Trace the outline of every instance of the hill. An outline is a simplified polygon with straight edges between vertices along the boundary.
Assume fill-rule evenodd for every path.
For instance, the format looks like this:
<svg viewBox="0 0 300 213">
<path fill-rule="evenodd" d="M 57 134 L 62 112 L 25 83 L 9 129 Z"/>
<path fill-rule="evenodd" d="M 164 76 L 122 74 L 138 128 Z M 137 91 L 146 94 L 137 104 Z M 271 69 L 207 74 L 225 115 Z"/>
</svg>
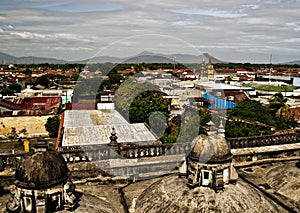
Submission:
<svg viewBox="0 0 300 213">
<path fill-rule="evenodd" d="M 292 65 L 296 64 L 300 65 L 300 60 L 296 60 L 298 61 L 292 61 L 284 63 L 279 63 L 281 64 L 285 64 Z"/>
<path fill-rule="evenodd" d="M 74 63 L 89 64 L 98 63 L 104 63 L 108 62 L 113 63 L 174 63 L 175 60 L 177 64 L 178 63 L 201 63 L 203 59 L 207 62 L 210 58 L 213 63 L 229 63 L 224 61 L 223 61 L 214 57 L 207 53 L 198 56 L 194 55 L 186 54 L 170 54 L 170 55 L 155 53 L 145 51 L 134 56 L 128 57 L 101 56 L 97 56 L 93 58 L 83 60 L 75 61 L 67 61 L 60 59 L 48 58 L 31 56 L 17 57 L 4 53 L 0 52 L 0 64 L 8 64 L 12 63 L 17 64 L 36 64 L 47 63 L 51 64 Z"/>
<path fill-rule="evenodd" d="M 34 64 L 49 63 L 54 64 L 67 63 L 67 61 L 60 59 L 49 58 L 39 57 L 29 56 L 17 57 L 4 53 L 0 52 L 0 63 L 3 64 L 11 64 L 9 63 L 18 64 Z"/>
</svg>

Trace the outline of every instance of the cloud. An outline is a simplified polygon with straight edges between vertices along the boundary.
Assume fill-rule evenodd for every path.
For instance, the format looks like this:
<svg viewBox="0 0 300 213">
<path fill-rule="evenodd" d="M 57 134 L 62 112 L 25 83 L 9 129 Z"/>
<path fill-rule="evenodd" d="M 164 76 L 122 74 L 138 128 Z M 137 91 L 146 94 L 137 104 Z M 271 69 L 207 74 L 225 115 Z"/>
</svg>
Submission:
<svg viewBox="0 0 300 213">
<path fill-rule="evenodd" d="M 0 6 L 3 8 L 8 9 L 21 9 L 25 8 L 29 9 L 46 10 L 52 11 L 69 12 L 77 13 L 88 12 L 105 11 L 104 12 L 110 11 L 121 10 L 125 8 L 122 4 L 113 2 L 109 2 L 89 1 L 80 1 L 76 0 L 72 1 L 18 1 L 2 0 L 2 2 L 0 2 Z"/>
<path fill-rule="evenodd" d="M 117 41 L 131 36 L 149 34 L 157 34 L 174 36 L 202 49 L 199 50 L 217 54 L 226 57 L 230 55 L 240 57 L 255 59 L 254 51 L 264 47 L 266 52 L 272 48 L 273 54 L 287 55 L 289 51 L 295 53 L 298 45 L 297 34 L 300 30 L 299 1 L 290 0 L 284 1 L 274 1 L 226 0 L 226 2 L 219 0 L 202 0 L 176 1 L 172 0 L 156 1 L 150 0 L 138 1 L 120 0 L 116 1 L 96 0 L 81 1 L 77 0 L 72 1 L 56 0 L 32 0 L 28 1 L 6 0 L 0 0 L 0 30 L 1 36 L 0 45 L 2 50 L 9 49 L 8 53 L 18 55 L 51 55 L 64 58 L 81 57 L 86 58 L 101 49 Z M 163 42 L 168 43 L 168 39 L 161 41 L 144 41 L 150 46 L 160 48 L 158 44 Z M 262 54 L 258 53 L 256 59 L 260 59 Z M 167 52 L 167 47 L 161 49 Z M 274 48 L 278 46 L 283 48 Z M 112 50 L 111 54 L 115 54 Z"/>
<path fill-rule="evenodd" d="M 92 41 L 91 40 L 83 36 L 74 34 L 66 33 L 61 33 L 45 34 L 30 32 L 8 32 L 10 35 L 18 37 L 22 39 L 42 39 L 40 40 L 49 39 L 53 40 L 51 39 L 58 40 L 56 39 L 74 40 L 78 40 L 86 42 Z"/>
<path fill-rule="evenodd" d="M 283 40 L 282 42 L 291 43 L 295 43 L 293 44 L 298 43 L 300 44 L 300 37 L 296 37 L 298 38 L 292 38 Z"/>
<path fill-rule="evenodd" d="M 197 21 L 187 20 L 178 20 L 180 21 L 175 21 L 171 23 L 173 26 L 193 26 L 198 25 L 201 23 Z"/>
<path fill-rule="evenodd" d="M 298 32 L 299 30 L 300 32 L 300 21 L 296 22 L 290 22 L 285 24 L 289 27 L 292 27 L 294 31 Z"/>
<path fill-rule="evenodd" d="M 210 16 L 220 18 L 235 18 L 247 16 L 247 14 L 243 13 L 233 12 L 231 11 L 219 10 L 216 8 L 204 8 L 206 9 L 198 8 L 182 8 L 178 9 L 174 9 L 170 10 L 171 12 L 176 13 L 182 14 L 197 15 Z"/>
</svg>

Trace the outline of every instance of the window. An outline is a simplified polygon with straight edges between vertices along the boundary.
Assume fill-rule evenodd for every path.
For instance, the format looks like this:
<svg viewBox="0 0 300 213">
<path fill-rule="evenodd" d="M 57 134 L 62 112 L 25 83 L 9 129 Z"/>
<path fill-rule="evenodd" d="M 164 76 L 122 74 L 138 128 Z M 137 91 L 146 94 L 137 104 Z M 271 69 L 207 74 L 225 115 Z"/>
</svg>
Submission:
<svg viewBox="0 0 300 213">
<path fill-rule="evenodd" d="M 203 174 L 203 178 L 205 179 L 209 179 L 209 172 L 208 171 L 204 171 Z"/>
<path fill-rule="evenodd" d="M 30 197 L 24 197 L 24 203 L 26 211 L 27 211 L 31 212 L 32 208 L 32 201 Z"/>
</svg>

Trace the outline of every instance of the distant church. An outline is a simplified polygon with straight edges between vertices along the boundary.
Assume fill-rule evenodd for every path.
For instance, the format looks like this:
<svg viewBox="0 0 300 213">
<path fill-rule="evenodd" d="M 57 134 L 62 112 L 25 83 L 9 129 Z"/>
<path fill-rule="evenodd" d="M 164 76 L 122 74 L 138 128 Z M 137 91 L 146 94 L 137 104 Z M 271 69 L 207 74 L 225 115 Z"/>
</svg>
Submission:
<svg viewBox="0 0 300 213">
<path fill-rule="evenodd" d="M 210 58 L 207 64 L 206 64 L 204 59 L 203 59 L 201 64 L 200 66 L 200 70 L 199 79 L 204 80 L 214 80 L 214 75 L 215 71 L 213 65 L 211 61 L 211 60 Z"/>
</svg>

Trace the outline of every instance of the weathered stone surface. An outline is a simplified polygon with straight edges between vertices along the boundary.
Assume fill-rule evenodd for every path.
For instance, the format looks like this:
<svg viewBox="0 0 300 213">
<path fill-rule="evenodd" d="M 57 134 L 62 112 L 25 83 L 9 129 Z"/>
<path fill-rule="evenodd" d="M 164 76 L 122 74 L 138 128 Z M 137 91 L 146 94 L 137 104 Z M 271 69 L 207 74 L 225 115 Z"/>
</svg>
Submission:
<svg viewBox="0 0 300 213">
<path fill-rule="evenodd" d="M 267 181 L 270 186 L 280 194 L 285 196 L 299 203 L 300 205 L 300 182 L 299 178 L 300 168 L 296 168 L 296 163 L 294 160 L 293 162 L 289 162 L 279 163 L 275 165 L 268 168 L 267 169 L 265 176 Z"/>
<path fill-rule="evenodd" d="M 291 205 L 300 210 L 300 181 L 299 176 L 300 168 L 296 166 L 297 161 L 287 161 L 285 162 L 279 162 L 271 164 L 266 164 L 259 166 L 255 166 L 247 168 L 241 169 L 239 172 L 245 177 L 252 182 L 258 186 L 262 187 L 263 189 L 279 198 L 281 201 L 285 202 L 289 205 Z"/>
<path fill-rule="evenodd" d="M 186 186 L 186 179 L 177 177 L 178 176 L 171 176 L 165 177 L 153 184 L 142 193 L 137 199 L 135 207 L 135 212 L 231 212 L 258 212 L 256 213 L 265 212 L 284 212 L 284 210 L 279 207 L 274 203 L 266 198 L 265 196 L 255 189 L 249 186 L 249 185 L 240 179 L 236 185 L 227 185 L 224 192 L 218 193 L 211 189 L 206 187 L 199 187 L 193 190 Z"/>
<path fill-rule="evenodd" d="M 232 158 L 232 155 L 230 151 L 230 148 L 225 138 L 219 135 L 214 134 L 206 136 L 207 135 L 199 135 L 199 136 L 195 138 L 194 142 L 195 144 L 189 155 L 189 158 L 205 163 L 213 163 L 220 162 L 228 160 Z"/>
<path fill-rule="evenodd" d="M 17 165 L 15 174 L 16 182 L 16 186 L 23 188 L 30 189 L 41 189 L 46 188 L 63 183 L 69 176 L 69 170 L 65 162 L 63 157 L 58 153 L 54 151 L 48 151 L 46 152 L 38 152 L 31 154 L 31 153 L 22 157 L 21 161 Z"/>
</svg>

